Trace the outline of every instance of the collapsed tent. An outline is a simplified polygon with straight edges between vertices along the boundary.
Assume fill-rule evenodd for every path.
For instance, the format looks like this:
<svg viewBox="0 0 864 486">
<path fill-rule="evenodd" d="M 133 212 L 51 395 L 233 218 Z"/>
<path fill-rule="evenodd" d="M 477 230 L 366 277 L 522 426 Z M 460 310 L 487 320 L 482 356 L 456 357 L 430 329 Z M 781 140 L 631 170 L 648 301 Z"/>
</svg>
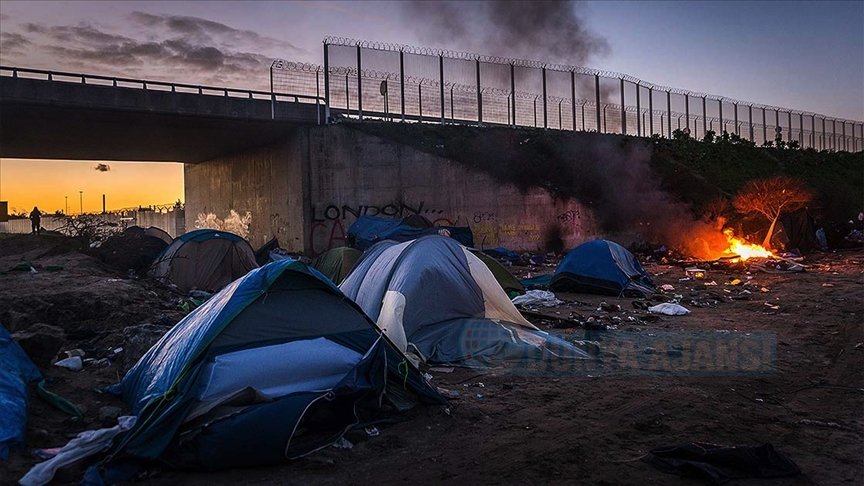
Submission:
<svg viewBox="0 0 864 486">
<path fill-rule="evenodd" d="M 594 240 L 582 244 L 570 251 L 561 262 L 552 277 L 549 287 L 556 291 L 596 293 L 608 295 L 641 297 L 656 290 L 652 281 L 634 255 L 619 244 L 606 240 Z"/>
<path fill-rule="evenodd" d="M 0 412 L 0 456 L 0 460 L 4 461 L 8 459 L 10 449 L 23 443 L 26 426 L 28 401 L 28 383 L 41 379 L 41 373 L 22 349 L 12 338 L 10 333 L 0 324 Z"/>
<path fill-rule="evenodd" d="M 121 233 L 112 236 L 106 240 L 98 247 L 93 250 L 99 260 L 121 271 L 132 270 L 142 274 L 148 271 L 156 258 L 163 253 L 172 241 L 171 237 L 160 229 L 153 227 L 145 229 L 137 226 L 131 226 Z"/>
<path fill-rule="evenodd" d="M 815 220 L 805 208 L 799 210 L 791 213 L 783 213 L 778 220 L 780 224 L 779 231 L 775 231 L 775 238 L 779 240 L 787 251 L 796 251 L 801 254 L 808 253 L 821 247 L 816 235 L 817 231 L 817 225 Z"/>
<path fill-rule="evenodd" d="M 257 267 L 254 254 L 248 242 L 240 236 L 227 232 L 209 229 L 199 229 L 182 235 L 174 240 L 157 259 L 151 271 L 153 277 L 167 284 L 172 284 L 184 292 L 194 289 L 215 292 Z"/>
<path fill-rule="evenodd" d="M 362 252 L 356 249 L 347 247 L 340 247 L 329 250 L 317 258 L 314 264 L 314 268 L 329 278 L 330 280 L 338 285 L 350 274 L 362 255 Z"/>
<path fill-rule="evenodd" d="M 418 402 L 445 403 L 363 312 L 317 271 L 296 260 L 282 260 L 254 270 L 230 284 L 177 324 L 138 361 L 122 380 L 108 391 L 122 395 L 138 418 L 130 432 L 120 435 L 99 470 L 108 481 L 122 480 L 124 465 L 157 458 L 173 466 L 213 469 L 278 463 L 304 455 L 336 442 L 351 427 L 367 423 L 382 411 L 382 399 L 402 410 Z"/>
<path fill-rule="evenodd" d="M 401 219 L 386 218 L 371 216 L 361 216 L 348 228 L 348 241 L 350 246 L 363 251 L 380 241 L 390 240 L 398 242 L 405 242 L 425 236 L 437 234 L 450 237 L 469 247 L 473 247 L 473 235 L 469 227 L 441 226 L 435 226 L 426 218 L 417 214 Z"/>
<path fill-rule="evenodd" d="M 552 354 L 559 357 L 585 358 L 585 354 L 561 340 L 540 331 L 523 317 L 511 302 L 487 266 L 467 249 L 452 239 L 434 235 L 403 243 L 388 241 L 380 242 L 365 253 L 355 269 L 340 286 L 345 295 L 355 300 L 402 351 L 410 350 L 429 363 L 447 363 L 471 366 L 480 366 L 511 359 L 537 359 Z"/>
</svg>

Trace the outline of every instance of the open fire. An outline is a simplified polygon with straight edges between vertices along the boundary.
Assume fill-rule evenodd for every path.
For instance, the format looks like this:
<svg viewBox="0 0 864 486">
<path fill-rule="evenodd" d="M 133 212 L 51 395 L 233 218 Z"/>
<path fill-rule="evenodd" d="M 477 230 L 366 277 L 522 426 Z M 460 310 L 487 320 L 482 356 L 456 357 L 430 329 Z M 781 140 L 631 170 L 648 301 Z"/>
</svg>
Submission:
<svg viewBox="0 0 864 486">
<path fill-rule="evenodd" d="M 737 255 L 739 258 L 733 258 L 733 261 L 745 261 L 751 258 L 773 258 L 777 256 L 774 253 L 760 245 L 751 244 L 742 239 L 735 236 L 732 228 L 728 228 L 722 231 L 729 243 L 728 247 L 725 251 L 723 257 L 731 257 Z"/>
</svg>

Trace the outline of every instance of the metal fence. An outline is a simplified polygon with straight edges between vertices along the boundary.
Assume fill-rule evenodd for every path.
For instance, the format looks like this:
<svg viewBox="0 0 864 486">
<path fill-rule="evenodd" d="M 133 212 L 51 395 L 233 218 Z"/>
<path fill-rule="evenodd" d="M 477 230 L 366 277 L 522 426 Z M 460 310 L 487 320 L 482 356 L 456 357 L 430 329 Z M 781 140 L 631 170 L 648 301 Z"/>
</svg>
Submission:
<svg viewBox="0 0 864 486">
<path fill-rule="evenodd" d="M 736 100 L 724 97 L 653 84 L 628 75 L 588 68 L 393 44 L 328 37 L 324 39 L 323 66 L 278 60 L 271 67 L 271 90 L 275 93 L 299 93 L 324 98 L 326 120 L 341 115 L 359 119 L 370 118 L 390 120 L 530 127 L 636 135 L 671 137 L 677 128 L 700 140 L 709 132 L 734 134 L 759 145 L 780 141 L 818 149 L 856 151 L 864 149 L 864 123 L 809 112 Z"/>
</svg>

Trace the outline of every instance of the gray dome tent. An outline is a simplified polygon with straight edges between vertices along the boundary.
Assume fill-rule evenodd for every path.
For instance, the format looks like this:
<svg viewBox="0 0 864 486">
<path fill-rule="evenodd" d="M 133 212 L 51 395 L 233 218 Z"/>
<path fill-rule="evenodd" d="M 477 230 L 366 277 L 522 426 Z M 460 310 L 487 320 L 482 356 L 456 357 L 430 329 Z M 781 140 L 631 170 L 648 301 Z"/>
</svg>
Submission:
<svg viewBox="0 0 864 486">
<path fill-rule="evenodd" d="M 154 263 L 151 275 L 166 284 L 173 284 L 180 290 L 185 292 L 194 289 L 216 292 L 229 283 L 258 267 L 250 244 L 240 236 L 227 232 L 209 229 L 200 229 L 182 235 L 174 240 Z"/>
</svg>

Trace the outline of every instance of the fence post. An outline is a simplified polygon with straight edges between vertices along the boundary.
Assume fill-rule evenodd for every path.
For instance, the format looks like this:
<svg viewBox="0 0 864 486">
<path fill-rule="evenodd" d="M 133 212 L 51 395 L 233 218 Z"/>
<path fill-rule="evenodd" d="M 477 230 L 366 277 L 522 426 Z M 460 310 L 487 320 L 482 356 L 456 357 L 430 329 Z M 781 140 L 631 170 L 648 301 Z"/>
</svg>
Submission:
<svg viewBox="0 0 864 486">
<path fill-rule="evenodd" d="M 401 116 L 401 121 L 405 123 L 405 87 L 404 64 L 404 51 L 400 48 L 399 56 L 400 60 L 400 94 Z"/>
<path fill-rule="evenodd" d="M 720 131 L 721 136 L 725 130 L 725 126 L 723 120 L 723 100 L 721 97 L 718 101 L 719 113 L 719 121 L 718 128 Z"/>
<path fill-rule="evenodd" d="M 767 140 L 767 126 L 766 111 L 764 105 L 762 108 L 762 112 L 763 130 L 762 128 L 763 136 L 763 144 L 768 141 Z"/>
<path fill-rule="evenodd" d="M 422 84 L 418 84 L 418 91 L 419 111 L 419 121 L 423 123 L 422 102 Z"/>
<path fill-rule="evenodd" d="M 707 133 L 706 127 L 707 119 L 706 100 L 706 96 L 702 96 L 703 118 L 702 122 L 703 126 L 703 138 Z"/>
<path fill-rule="evenodd" d="M 685 127 L 688 133 L 689 133 L 689 101 L 690 93 L 685 91 Z"/>
<path fill-rule="evenodd" d="M 601 134 L 601 105 L 600 107 L 601 100 L 600 89 L 599 74 L 595 74 L 595 107 L 597 122 L 597 132 Z"/>
<path fill-rule="evenodd" d="M 782 128 L 780 124 L 779 117 L 779 109 L 775 109 L 775 130 L 776 136 L 780 138 L 782 141 Z"/>
<path fill-rule="evenodd" d="M 833 150 L 837 151 L 838 149 L 837 137 L 836 124 L 836 119 L 832 119 L 832 146 Z"/>
<path fill-rule="evenodd" d="M 325 94 L 325 124 L 329 123 L 330 117 L 330 93 L 329 70 L 329 54 L 328 45 L 325 41 L 324 46 L 324 72 Z M 347 104 L 347 97 L 346 102 Z"/>
<path fill-rule="evenodd" d="M 444 124 L 445 122 L 445 104 L 444 81 L 444 73 L 443 54 L 439 54 L 439 75 L 440 97 L 441 119 L 441 123 Z"/>
<path fill-rule="evenodd" d="M 271 64 L 269 76 L 270 84 L 270 89 L 271 111 L 271 120 L 275 119 L 275 96 L 274 92 L 273 69 L 273 65 Z M 325 51 L 326 49 L 326 43 L 325 45 Z"/>
<path fill-rule="evenodd" d="M 361 60 L 361 47 L 359 42 L 356 47 L 357 51 L 357 73 L 358 95 L 358 114 L 359 120 L 363 121 L 362 102 L 362 88 L 361 73 L 362 69 Z"/>
<path fill-rule="evenodd" d="M 804 148 L 803 139 L 804 128 L 803 123 L 803 113 L 799 112 L 799 135 L 798 139 L 799 143 L 799 147 L 802 149 Z"/>
<path fill-rule="evenodd" d="M 346 73 L 345 78 L 345 82 L 346 104 L 346 114 L 350 115 L 350 98 L 349 81 L 349 77 L 350 75 Z"/>
<path fill-rule="evenodd" d="M 671 102 L 671 90 L 666 90 L 667 98 L 667 117 L 668 121 L 667 125 L 668 137 L 670 140 L 672 137 L 672 125 L 671 121 L 672 117 Z"/>
<path fill-rule="evenodd" d="M 846 123 L 844 119 L 841 123 L 842 128 L 843 144 L 843 149 L 844 151 L 848 151 L 848 141 L 846 137 Z"/>
<path fill-rule="evenodd" d="M 576 131 L 576 124 L 575 91 L 575 73 L 572 69 L 570 72 L 571 76 L 571 95 L 572 117 L 572 125 L 573 131 Z M 584 104 L 583 106 L 583 131 L 584 129 Z M 854 134 L 854 127 L 853 132 Z"/>
<path fill-rule="evenodd" d="M 642 122 L 641 124 L 642 115 L 640 103 L 640 84 L 635 82 L 636 98 L 636 129 L 637 127 L 636 134 L 638 136 L 642 136 Z"/>
<path fill-rule="evenodd" d="M 482 124 L 482 99 L 481 84 L 480 63 L 479 59 L 475 59 L 476 83 L 477 92 L 478 112 L 478 124 Z"/>
<path fill-rule="evenodd" d="M 811 139 L 810 146 L 815 149 L 816 145 L 817 145 L 816 141 L 817 133 L 816 131 L 815 114 L 811 114 Z"/>
<path fill-rule="evenodd" d="M 316 101 L 315 99 L 316 106 L 316 110 L 317 124 L 320 125 L 321 123 L 320 95 L 320 72 L 317 68 L 315 72 L 316 82 Z M 250 91 L 250 99 L 252 98 L 252 94 Z"/>
<path fill-rule="evenodd" d="M 451 84 L 450 94 L 451 120 L 451 122 L 455 122 L 454 101 L 453 91 L 455 87 L 454 83 L 452 86 Z"/>
<path fill-rule="evenodd" d="M 516 109 L 515 86 L 515 67 L 512 62 L 510 65 L 510 82 L 511 86 L 512 108 L 512 125 L 515 129 L 516 123 Z"/>
<path fill-rule="evenodd" d="M 585 107 L 586 101 L 582 101 L 584 102 L 581 105 L 581 121 L 582 131 L 586 131 L 585 118 Z M 575 126 L 575 122 L 574 120 L 574 124 Z"/>
<path fill-rule="evenodd" d="M 547 101 L 547 92 L 546 71 L 546 67 L 544 66 L 541 71 L 542 77 L 542 83 L 543 105 L 543 125 L 544 129 L 548 128 L 548 124 Z"/>
<path fill-rule="evenodd" d="M 653 136 L 654 132 L 653 127 L 653 87 L 648 87 L 649 101 L 649 136 Z M 662 133 L 662 126 L 661 131 Z"/>
<path fill-rule="evenodd" d="M 734 118 L 735 128 L 735 134 L 739 136 L 740 136 L 740 133 L 738 121 L 738 106 L 737 102 L 734 102 L 733 105 Z"/>
<path fill-rule="evenodd" d="M 620 80 L 621 104 L 622 131 L 622 134 L 626 135 L 627 131 L 626 130 L 626 117 L 625 104 L 624 79 L 623 76 Z"/>
</svg>

